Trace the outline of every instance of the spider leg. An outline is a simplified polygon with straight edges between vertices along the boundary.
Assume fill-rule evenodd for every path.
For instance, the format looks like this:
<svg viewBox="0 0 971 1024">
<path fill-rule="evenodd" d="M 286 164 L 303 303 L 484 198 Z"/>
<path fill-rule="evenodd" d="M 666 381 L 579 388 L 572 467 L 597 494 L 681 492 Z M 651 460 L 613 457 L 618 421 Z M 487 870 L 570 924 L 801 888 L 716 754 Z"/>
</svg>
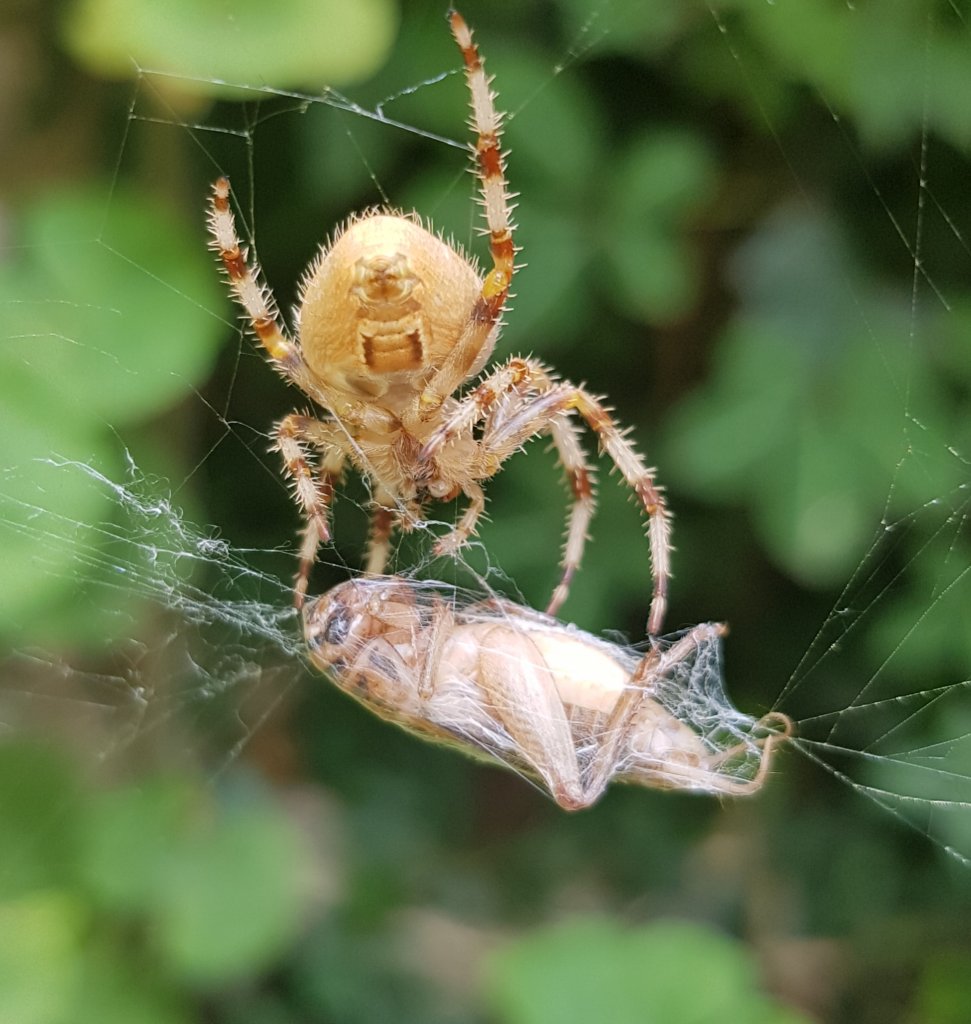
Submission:
<svg viewBox="0 0 971 1024">
<path fill-rule="evenodd" d="M 480 442 L 484 475 L 492 475 L 515 447 L 504 450 L 498 458 L 491 443 L 491 434 L 509 413 L 519 408 L 530 390 L 540 386 L 545 389 L 553 385 L 542 364 L 515 356 L 491 374 L 459 402 L 452 414 L 433 432 L 418 458 L 424 461 L 431 459 L 451 440 L 470 431 L 485 418 L 496 417 L 487 427 Z M 572 579 L 580 563 L 590 521 L 595 509 L 592 467 L 587 463 L 579 438 L 579 431 L 571 420 L 561 416 L 550 421 L 548 428 L 573 497 L 561 567 L 561 576 L 547 607 L 547 614 L 555 615 L 566 599 Z"/>
<path fill-rule="evenodd" d="M 572 420 L 565 418 L 556 418 L 549 426 L 551 436 L 573 497 L 568 520 L 566 535 L 561 562 L 561 577 L 552 594 L 545 613 L 554 617 L 567 598 L 573 578 L 580 564 L 588 534 L 589 525 L 596 508 L 596 497 L 593 482 L 593 469 L 586 461 L 585 454 L 579 440 L 579 430 Z"/>
<path fill-rule="evenodd" d="M 500 145 L 501 116 L 495 108 L 494 97 L 479 51 L 463 18 L 454 10 L 449 13 L 451 30 L 463 56 L 472 109 L 471 126 L 476 133 L 476 141 L 472 147 L 489 236 L 492 267 L 485 276 L 479 298 L 473 306 L 465 329 L 442 365 L 429 381 L 419 399 L 419 414 L 423 420 L 431 416 L 468 376 L 496 327 L 508 294 L 514 271 L 515 246 L 513 241 L 512 208 L 505 175 L 504 158 Z"/>
<path fill-rule="evenodd" d="M 469 499 L 469 504 L 455 528 L 437 541 L 433 549 L 433 554 L 437 557 L 447 555 L 454 555 L 460 548 L 466 544 L 475 531 L 478 520 L 485 508 L 485 496 L 481 487 L 475 481 L 467 480 L 462 487 L 462 491 Z"/>
<path fill-rule="evenodd" d="M 566 382 L 555 383 L 550 380 L 546 390 L 528 398 L 517 410 L 494 426 L 490 446 L 501 462 L 533 435 L 553 429 L 552 425 L 561 414 L 576 411 L 597 435 L 601 446 L 639 499 L 647 516 L 648 532 L 654 583 L 647 627 L 648 635 L 657 635 L 660 631 L 665 613 L 670 572 L 670 520 L 661 489 L 655 484 L 653 470 L 649 469 L 618 427 L 606 408 L 583 388 Z"/>
<path fill-rule="evenodd" d="M 233 294 L 242 308 L 257 339 L 280 374 L 303 389 L 313 391 L 311 378 L 298 345 L 291 341 L 277 316 L 273 294 L 260 280 L 261 275 L 257 262 L 249 260 L 248 252 L 239 239 L 230 202 L 230 184 L 228 178 L 220 177 L 213 185 L 207 222 L 211 237 L 209 245 L 219 256 L 228 277 Z"/>
<path fill-rule="evenodd" d="M 469 432 L 480 422 L 492 413 L 498 404 L 511 393 L 526 393 L 533 384 L 533 373 L 530 361 L 515 357 L 491 373 L 458 402 L 454 410 L 431 434 L 418 456 L 419 461 L 426 462 L 431 459 L 447 444 L 458 436 Z"/>
<path fill-rule="evenodd" d="M 702 784 L 706 790 L 731 795 L 749 794 L 761 788 L 768 776 L 775 748 L 793 734 L 794 728 L 791 719 L 780 712 L 770 712 L 752 725 L 752 732 L 764 730 L 766 735 L 754 740 L 743 740 L 723 750 L 700 757 L 696 763 L 672 761 L 665 765 L 664 775 L 678 779 L 681 785 Z M 728 634 L 727 626 L 719 623 L 703 623 L 695 626 L 665 651 L 656 647 L 649 651 L 633 671 L 630 683 L 614 711 L 613 722 L 608 724 L 605 734 L 612 745 L 610 760 L 601 765 L 601 773 L 610 765 L 615 763 L 629 741 L 630 733 L 645 696 L 649 696 L 656 680 L 665 677 L 675 665 L 690 659 L 699 647 L 707 646 Z M 718 773 L 718 768 L 735 757 L 753 755 L 753 746 L 762 750 L 757 772 L 749 779 L 734 778 Z M 622 732 L 615 737 L 610 729 L 614 721 Z M 602 780 L 604 787 L 609 781 L 609 773 Z"/>
<path fill-rule="evenodd" d="M 652 689 L 654 680 L 664 675 L 673 665 L 685 660 L 703 643 L 711 639 L 713 634 L 724 635 L 726 629 L 723 625 L 703 623 L 694 627 L 677 642 L 666 650 L 653 645 L 633 670 L 630 681 L 615 705 L 603 730 L 603 741 L 590 765 L 585 782 L 585 795 L 591 803 L 606 789 L 628 745 L 638 711 L 646 694 Z"/>
<path fill-rule="evenodd" d="M 342 445 L 346 438 L 338 425 L 291 413 L 276 425 L 274 447 L 283 457 L 285 472 L 293 484 L 295 497 L 306 521 L 299 557 L 299 568 L 295 580 L 294 603 L 298 609 L 302 606 L 319 544 L 329 542 L 331 535 L 328 520 L 335 484 L 340 478 L 345 457 Z M 311 445 L 322 451 L 322 460 L 316 476 L 311 466 L 306 445 Z"/>
<path fill-rule="evenodd" d="M 391 540 L 395 522 L 395 512 L 388 506 L 393 504 L 393 499 L 384 495 L 384 500 L 376 499 L 371 514 L 366 562 L 364 572 L 368 576 L 383 575 L 390 556 Z"/>
</svg>

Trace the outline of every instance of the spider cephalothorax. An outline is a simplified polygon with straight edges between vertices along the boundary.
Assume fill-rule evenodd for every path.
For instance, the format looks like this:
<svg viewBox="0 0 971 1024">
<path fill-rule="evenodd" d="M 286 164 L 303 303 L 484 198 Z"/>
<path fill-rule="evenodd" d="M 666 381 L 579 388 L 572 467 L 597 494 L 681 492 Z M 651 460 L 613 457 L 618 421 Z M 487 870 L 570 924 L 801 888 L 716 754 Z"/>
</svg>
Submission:
<svg viewBox="0 0 971 1024">
<path fill-rule="evenodd" d="M 596 432 L 601 446 L 635 492 L 647 513 L 654 579 L 648 632 L 660 631 L 666 597 L 670 545 L 668 516 L 654 477 L 600 402 L 582 388 L 558 379 L 533 358 L 513 358 L 490 373 L 463 397 L 454 393 L 482 369 L 493 351 L 514 268 L 511 210 L 499 140 L 500 120 L 478 50 L 461 15 L 452 11 L 449 24 L 463 56 L 472 105 L 473 149 L 490 241 L 491 265 L 483 277 L 471 259 L 408 216 L 374 210 L 351 220 L 308 269 L 301 291 L 294 342 L 281 322 L 272 297 L 238 239 L 226 177 L 215 183 L 208 217 L 213 249 L 220 255 L 234 294 L 276 370 L 330 414 L 324 420 L 291 413 L 276 426 L 275 441 L 307 522 L 296 583 L 296 604 L 302 604 L 319 544 L 330 540 L 329 511 L 335 484 L 348 461 L 371 482 L 373 501 L 372 528 L 366 571 L 380 574 L 387 565 L 393 525 L 415 523 L 426 500 L 466 496 L 469 505 L 452 532 L 437 541 L 436 554 L 454 553 L 473 535 L 485 501 L 482 485 L 532 436 L 550 435 L 574 496 L 559 580 L 548 607 L 551 614 L 562 604 L 580 559 L 594 505 L 591 471 L 580 443 L 576 412 Z"/>
</svg>

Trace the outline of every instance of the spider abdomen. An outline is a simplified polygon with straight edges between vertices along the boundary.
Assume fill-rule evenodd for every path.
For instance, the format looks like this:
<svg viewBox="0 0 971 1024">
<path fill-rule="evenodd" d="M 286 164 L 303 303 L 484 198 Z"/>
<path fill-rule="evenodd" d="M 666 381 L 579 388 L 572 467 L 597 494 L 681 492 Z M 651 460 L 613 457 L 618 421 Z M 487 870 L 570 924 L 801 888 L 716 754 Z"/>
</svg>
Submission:
<svg viewBox="0 0 971 1024">
<path fill-rule="evenodd" d="M 351 221 L 311 266 L 303 286 L 299 310 L 301 347 L 309 369 L 330 386 L 357 396 L 381 397 L 396 384 L 407 384 L 410 389 L 420 389 L 429 375 L 442 362 L 461 334 L 482 287 L 476 268 L 460 253 L 410 218 L 390 214 L 372 213 Z"/>
</svg>

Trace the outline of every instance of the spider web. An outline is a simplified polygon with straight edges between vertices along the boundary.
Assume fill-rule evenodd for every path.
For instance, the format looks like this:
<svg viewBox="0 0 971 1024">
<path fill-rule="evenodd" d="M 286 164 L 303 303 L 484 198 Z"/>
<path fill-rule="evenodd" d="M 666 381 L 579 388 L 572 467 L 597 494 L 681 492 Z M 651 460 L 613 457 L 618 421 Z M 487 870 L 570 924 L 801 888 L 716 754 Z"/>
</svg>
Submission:
<svg viewBox="0 0 971 1024">
<path fill-rule="evenodd" d="M 213 771 L 232 763 L 297 687 L 310 685 L 297 618 L 288 605 L 294 551 L 284 535 L 252 544 L 222 537 L 196 505 L 195 482 L 214 468 L 220 447 L 242 446 L 254 471 L 240 493 L 271 492 L 283 502 L 284 486 L 264 450 L 267 419 L 238 418 L 239 394 L 269 375 L 241 333 L 219 391 L 193 383 L 188 412 L 208 424 L 210 441 L 197 466 L 168 478 L 146 474 L 149 448 L 129 421 L 106 416 L 115 458 L 86 457 L 84 437 L 70 452 L 54 441 L 0 474 L 0 525 L 10 551 L 28 551 L 32 574 L 65 583 L 54 600 L 107 609 L 108 618 L 91 619 L 104 635 L 75 658 L 43 641 L 47 603 L 20 612 L 0 696 L 0 729 L 13 734 L 38 725 L 112 765 L 146 752 L 155 758 L 186 750 Z M 835 101 L 821 97 L 859 166 L 859 179 L 912 264 L 912 287 L 901 299 L 910 311 L 909 368 L 885 367 L 894 384 L 897 464 L 886 484 L 886 505 L 857 566 L 770 704 L 798 722 L 795 749 L 872 801 L 917 829 L 966 866 L 971 859 L 971 645 L 955 631 L 971 603 L 968 563 L 969 467 L 960 424 L 934 425 L 923 421 L 924 395 L 914 394 L 912 370 L 930 336 L 932 317 L 954 315 L 948 285 L 923 261 L 923 243 L 930 221 L 951 235 L 966 272 L 971 266 L 968 243 L 958 217 L 935 199 L 930 94 L 944 86 L 931 78 L 931 61 L 941 24 L 928 16 L 921 81 L 925 108 L 909 227 L 887 201 L 859 143 L 840 124 Z M 191 142 L 215 173 L 234 160 L 234 187 L 247 215 L 246 231 L 266 264 L 270 230 L 259 218 L 260 160 L 271 158 L 274 121 L 323 111 L 338 113 L 354 172 L 371 183 L 375 201 L 389 201 L 383 172 L 372 167 L 362 141 L 367 131 L 405 131 L 424 147 L 465 149 L 464 140 L 411 121 L 407 100 L 434 94 L 461 73 L 454 63 L 373 103 L 358 103 L 331 89 L 319 96 L 265 87 L 245 87 L 250 102 L 207 119 L 183 115 L 172 103 L 167 74 L 139 70 L 117 155 L 115 179 L 104 199 L 105 224 L 125 201 L 121 180 L 147 140 L 175 134 Z M 18 327 L 4 334 L 7 348 L 31 362 L 24 341 L 81 348 L 150 388 L 168 381 L 165 364 L 147 367 L 109 349 L 95 350 L 85 335 L 53 331 L 39 315 L 35 331 Z M 503 573 L 501 553 L 478 541 L 455 570 L 472 601 L 490 592 L 525 601 L 533 589 Z M 734 61 L 742 88 L 764 112 L 770 141 L 775 129 L 756 57 L 742 50 L 731 19 L 715 6 L 698 5 Z M 621 29 L 616 9 L 597 5 L 542 86 L 554 91 L 580 60 Z M 336 502 L 342 526 L 350 506 L 360 513 L 348 544 L 323 552 L 321 580 L 335 582 L 354 571 L 368 496 L 351 481 Z M 394 569 L 412 574 L 447 576 L 452 570 L 428 557 L 428 538 L 450 524 L 432 521 L 397 553 Z M 79 239 L 149 278 L 158 274 L 100 227 Z M 178 306 L 192 305 L 231 326 L 220 300 L 198 299 L 165 271 L 157 282 Z M 926 650 L 946 646 L 951 674 L 928 685 L 923 672 Z M 881 346 L 852 282 L 847 281 L 851 319 Z M 44 313 L 65 302 L 73 314 L 84 315 L 84 301 L 63 298 L 53 289 L 35 301 Z M 457 154 L 449 192 L 466 201 L 464 157 Z M 966 16 L 956 3 L 949 8 L 949 30 L 967 38 Z M 516 331 L 513 313 L 502 352 L 533 344 Z M 805 154 L 782 152 L 797 183 Z M 529 94 L 511 113 L 526 117 L 537 94 Z M 705 684 L 722 684 L 717 659 Z M 533 267 L 518 288 L 538 288 Z M 439 179 L 427 191 L 442 194 Z"/>
</svg>

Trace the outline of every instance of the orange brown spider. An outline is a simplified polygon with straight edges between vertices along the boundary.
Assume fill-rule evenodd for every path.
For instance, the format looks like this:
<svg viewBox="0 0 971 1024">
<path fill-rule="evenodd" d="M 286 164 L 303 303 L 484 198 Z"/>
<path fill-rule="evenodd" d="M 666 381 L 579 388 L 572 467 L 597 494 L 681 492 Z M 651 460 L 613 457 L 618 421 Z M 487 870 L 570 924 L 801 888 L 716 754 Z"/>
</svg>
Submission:
<svg viewBox="0 0 971 1024">
<path fill-rule="evenodd" d="M 294 601 L 301 607 L 319 545 L 330 540 L 329 512 L 335 485 L 348 461 L 371 483 L 373 512 L 366 572 L 379 575 L 388 563 L 393 526 L 414 526 L 429 499 L 447 501 L 464 494 L 469 504 L 453 530 L 436 542 L 435 555 L 455 554 L 475 531 L 486 500 L 482 487 L 529 438 L 550 435 L 573 496 L 559 580 L 547 609 L 552 615 L 564 601 L 580 561 L 595 503 L 591 469 L 581 446 L 575 412 L 587 423 L 646 511 L 654 583 L 647 632 L 661 632 L 669 574 L 669 516 L 653 475 L 601 402 L 583 388 L 561 380 L 534 359 L 513 357 L 460 397 L 454 392 L 482 370 L 494 350 L 515 266 L 510 201 L 499 138 L 501 121 L 479 52 L 461 15 L 450 12 L 450 27 L 462 54 L 471 98 L 474 159 L 490 241 L 491 265 L 483 276 L 472 259 L 422 226 L 416 216 L 372 210 L 351 219 L 321 251 L 303 278 L 293 341 L 279 318 L 274 299 L 237 235 L 227 178 L 215 181 L 208 217 L 211 245 L 221 259 L 233 293 L 275 369 L 330 414 L 325 419 L 289 414 L 275 427 L 275 443 L 306 521 Z"/>
</svg>

